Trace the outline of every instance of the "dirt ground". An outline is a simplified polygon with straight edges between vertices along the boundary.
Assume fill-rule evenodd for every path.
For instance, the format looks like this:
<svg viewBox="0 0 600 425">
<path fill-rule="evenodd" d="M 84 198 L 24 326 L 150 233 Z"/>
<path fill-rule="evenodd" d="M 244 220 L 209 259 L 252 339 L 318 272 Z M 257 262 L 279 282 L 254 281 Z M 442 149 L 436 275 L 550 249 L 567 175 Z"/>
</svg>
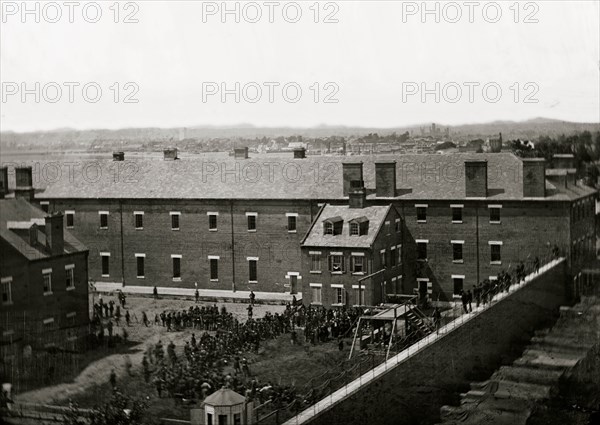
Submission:
<svg viewBox="0 0 600 425">
<path fill-rule="evenodd" d="M 165 327 L 153 325 L 154 315 L 164 310 L 177 310 L 188 309 L 195 302 L 186 300 L 162 299 L 156 300 L 146 297 L 128 297 L 126 306 L 132 318 L 132 325 L 127 328 L 122 317 L 120 327 L 114 327 L 113 334 L 120 335 L 126 328 L 131 346 L 125 353 L 109 354 L 93 361 L 71 382 L 67 382 L 16 395 L 17 401 L 51 404 L 67 404 L 70 400 L 77 403 L 80 407 L 93 407 L 107 400 L 110 396 L 109 374 L 113 368 L 117 376 L 117 385 L 125 394 L 146 399 L 149 404 L 148 418 L 168 417 L 178 419 L 189 419 L 189 407 L 182 407 L 169 398 L 158 398 L 154 385 L 144 383 L 142 371 L 142 357 L 147 347 L 155 345 L 160 339 L 165 347 L 171 340 L 176 345 L 178 354 L 182 352 L 182 348 L 193 332 L 198 336 L 202 331 L 187 329 L 176 332 L 167 332 Z M 345 350 L 339 351 L 336 343 L 332 342 L 311 347 L 292 345 L 289 335 L 283 335 L 278 338 L 262 344 L 258 354 L 246 353 L 252 374 L 258 377 L 259 382 L 270 382 L 274 384 L 293 385 L 303 390 L 309 382 L 318 383 L 318 377 L 325 372 L 341 373 L 352 363 L 347 361 L 351 339 L 347 340 Z M 247 320 L 246 303 L 218 303 L 219 309 L 223 305 L 241 320 Z M 255 305 L 253 317 L 262 317 L 268 311 L 274 313 L 283 311 L 284 306 L 262 305 Z M 146 328 L 141 322 L 143 310 L 145 311 L 152 325 Z M 125 365 L 128 356 L 133 366 L 132 376 L 128 376 Z M 106 302 L 117 298 L 104 295 L 102 299 Z M 198 305 L 212 305 L 212 303 L 201 303 Z"/>
</svg>

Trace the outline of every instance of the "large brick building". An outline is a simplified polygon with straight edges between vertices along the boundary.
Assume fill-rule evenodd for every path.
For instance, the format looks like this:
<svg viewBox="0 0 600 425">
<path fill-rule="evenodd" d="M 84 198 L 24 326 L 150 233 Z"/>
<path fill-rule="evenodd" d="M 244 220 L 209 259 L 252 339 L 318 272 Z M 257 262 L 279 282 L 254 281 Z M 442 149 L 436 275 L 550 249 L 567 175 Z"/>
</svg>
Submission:
<svg viewBox="0 0 600 425">
<path fill-rule="evenodd" d="M 290 292 L 300 276 L 307 283 L 302 273 L 301 243 L 323 204 L 347 205 L 352 181 L 362 181 L 366 191 L 366 206 L 393 205 L 403 218 L 402 242 L 404 271 L 395 291 L 411 294 L 425 288 L 432 299 L 451 300 L 461 286 L 466 288 L 519 262 L 549 255 L 556 245 L 567 258 L 569 273 L 575 278 L 586 261 L 594 256 L 594 206 L 598 191 L 575 182 L 572 157 L 558 158 L 549 170 L 543 160 L 521 159 L 509 153 L 433 155 L 318 156 L 305 158 L 297 153 L 289 156 L 262 155 L 248 159 L 248 155 L 186 158 L 169 155 L 163 160 L 132 160 L 118 156 L 115 161 L 93 161 L 49 183 L 35 198 L 45 210 L 65 212 L 67 228 L 90 248 L 90 277 L 94 280 L 114 284 L 193 288 L 195 283 L 205 289 Z M 27 168 L 17 172 L 17 182 L 26 180 Z"/>
<path fill-rule="evenodd" d="M 48 215 L 24 199 L 18 198 L 0 199 L 0 294 L 0 353 L 2 358 L 15 354 L 24 344 L 36 349 L 42 349 L 51 345 L 74 349 L 78 341 L 87 335 L 89 319 L 87 248 L 63 228 L 63 215 L 59 213 Z"/>
</svg>

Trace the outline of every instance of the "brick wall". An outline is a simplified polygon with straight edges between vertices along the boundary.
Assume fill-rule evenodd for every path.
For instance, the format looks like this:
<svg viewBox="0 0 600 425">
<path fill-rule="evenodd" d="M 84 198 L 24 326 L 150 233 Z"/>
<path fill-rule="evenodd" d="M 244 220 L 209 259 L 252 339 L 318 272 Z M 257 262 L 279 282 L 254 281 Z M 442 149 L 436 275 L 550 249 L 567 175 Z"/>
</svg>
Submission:
<svg viewBox="0 0 600 425">
<path fill-rule="evenodd" d="M 467 390 L 471 381 L 485 379 L 502 364 L 507 364 L 517 357 L 529 340 L 534 330 L 551 324 L 556 319 L 559 306 L 565 303 L 565 262 L 558 266 L 503 300 L 441 339 L 426 348 L 394 369 L 313 419 L 310 424 L 339 425 L 350 423 L 408 425 L 439 422 L 439 410 L 442 405 L 458 403 L 458 394 Z"/>
</svg>

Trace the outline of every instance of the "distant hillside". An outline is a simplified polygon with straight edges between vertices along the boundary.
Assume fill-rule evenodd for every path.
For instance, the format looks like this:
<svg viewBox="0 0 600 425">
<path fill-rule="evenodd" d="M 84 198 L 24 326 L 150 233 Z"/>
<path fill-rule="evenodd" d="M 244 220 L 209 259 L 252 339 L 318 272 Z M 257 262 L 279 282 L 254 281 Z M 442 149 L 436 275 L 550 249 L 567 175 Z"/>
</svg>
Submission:
<svg viewBox="0 0 600 425">
<path fill-rule="evenodd" d="M 232 141 L 245 139 L 287 137 L 299 135 L 305 138 L 325 138 L 333 136 L 344 137 L 358 137 L 373 133 L 384 135 L 395 132 L 399 134 L 409 131 L 413 136 L 421 135 L 421 128 L 428 130 L 431 123 L 427 124 L 393 128 L 372 128 L 333 126 L 324 125 L 311 128 L 298 128 L 284 127 L 262 128 L 244 124 L 229 127 L 201 126 L 182 128 L 130 128 L 114 130 L 101 129 L 81 130 L 64 128 L 50 131 L 41 131 L 25 133 L 5 132 L 0 133 L 0 145 L 6 149 L 42 149 L 52 150 L 69 149 L 100 150 L 120 148 L 131 149 L 152 146 L 177 145 L 182 138 L 187 144 L 211 140 L 228 140 Z M 600 123 L 576 123 L 540 118 L 521 122 L 501 121 L 479 124 L 469 124 L 456 126 L 446 126 L 442 123 L 436 123 L 437 127 L 443 129 L 449 127 L 451 138 L 458 142 L 479 138 L 495 137 L 498 133 L 502 133 L 504 139 L 536 139 L 540 136 L 550 136 L 569 135 L 586 130 L 593 132 L 600 131 Z"/>
</svg>

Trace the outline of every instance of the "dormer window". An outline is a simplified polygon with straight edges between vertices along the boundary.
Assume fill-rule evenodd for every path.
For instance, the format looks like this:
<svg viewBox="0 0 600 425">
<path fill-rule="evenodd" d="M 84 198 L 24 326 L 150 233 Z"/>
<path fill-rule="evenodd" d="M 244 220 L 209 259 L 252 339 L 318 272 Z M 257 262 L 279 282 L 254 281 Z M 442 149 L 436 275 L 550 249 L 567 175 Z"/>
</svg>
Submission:
<svg viewBox="0 0 600 425">
<path fill-rule="evenodd" d="M 359 236 L 368 234 L 368 230 L 369 220 L 365 217 L 359 217 L 349 221 L 349 232 L 350 236 Z"/>
<path fill-rule="evenodd" d="M 323 221 L 324 230 L 323 231 L 324 235 L 338 235 L 342 233 L 343 221 L 342 217 L 333 217 Z"/>
</svg>

